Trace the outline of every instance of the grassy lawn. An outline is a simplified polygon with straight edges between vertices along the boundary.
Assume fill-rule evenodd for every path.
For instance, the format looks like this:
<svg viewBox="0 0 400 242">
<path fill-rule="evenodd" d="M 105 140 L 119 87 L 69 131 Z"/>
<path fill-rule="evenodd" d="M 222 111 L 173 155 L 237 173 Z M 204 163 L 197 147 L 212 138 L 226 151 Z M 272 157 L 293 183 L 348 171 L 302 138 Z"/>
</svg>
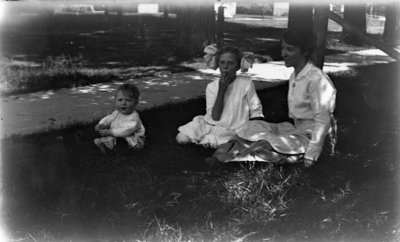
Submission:
<svg viewBox="0 0 400 242">
<path fill-rule="evenodd" d="M 193 69 L 188 67 L 174 65 L 160 66 L 151 66 L 123 68 L 95 68 L 85 67 L 82 63 L 82 57 L 67 57 L 63 55 L 53 58 L 49 58 L 39 66 L 20 66 L 11 64 L 11 62 L 0 62 L 0 94 L 4 96 L 20 94 L 46 90 L 56 90 L 62 88 L 68 88 L 84 86 L 99 83 L 107 83 L 117 81 L 126 80 L 127 77 L 132 78 L 139 78 L 148 76 L 167 75 L 174 73 L 188 71 L 193 71 Z"/>
<path fill-rule="evenodd" d="M 323 154 L 316 166 L 307 169 L 299 165 L 282 165 L 238 163 L 228 164 L 220 170 L 209 170 L 203 160 L 212 154 L 213 150 L 192 145 L 178 146 L 174 139 L 178 126 L 187 122 L 195 115 L 204 113 L 205 99 L 195 99 L 181 104 L 167 105 L 140 113 L 147 130 L 146 148 L 136 153 L 122 146 L 108 155 L 102 155 L 91 142 L 94 137 L 93 124 L 74 124 L 62 129 L 32 135 L 11 137 L 2 140 L 3 219 L 12 238 L 19 241 L 229 241 L 394 241 L 400 234 L 398 203 L 399 185 L 399 111 L 398 86 L 399 66 L 395 63 L 365 67 L 331 76 L 338 91 L 336 115 L 339 123 L 337 152 L 334 157 Z M 259 92 L 267 119 L 273 123 L 287 120 L 286 85 Z"/>
</svg>

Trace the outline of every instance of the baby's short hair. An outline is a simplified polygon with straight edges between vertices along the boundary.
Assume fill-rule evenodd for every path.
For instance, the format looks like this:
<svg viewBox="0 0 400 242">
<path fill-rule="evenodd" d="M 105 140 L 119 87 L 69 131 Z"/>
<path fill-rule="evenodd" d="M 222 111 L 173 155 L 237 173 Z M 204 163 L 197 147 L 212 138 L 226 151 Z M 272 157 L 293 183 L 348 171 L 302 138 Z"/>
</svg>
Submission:
<svg viewBox="0 0 400 242">
<path fill-rule="evenodd" d="M 116 94 L 120 92 L 121 92 L 125 95 L 131 98 L 135 99 L 136 102 L 140 101 L 139 100 L 140 92 L 136 85 L 132 84 L 124 84 L 120 86 L 119 86 L 116 91 Z"/>
</svg>

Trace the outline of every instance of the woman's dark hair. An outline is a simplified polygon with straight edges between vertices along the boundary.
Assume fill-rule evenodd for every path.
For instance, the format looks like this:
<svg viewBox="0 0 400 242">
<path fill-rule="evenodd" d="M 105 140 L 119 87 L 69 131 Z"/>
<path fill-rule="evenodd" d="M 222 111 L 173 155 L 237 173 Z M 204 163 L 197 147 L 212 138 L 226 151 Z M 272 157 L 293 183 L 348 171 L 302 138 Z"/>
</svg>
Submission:
<svg viewBox="0 0 400 242">
<path fill-rule="evenodd" d="M 230 53 L 234 55 L 236 59 L 238 66 L 237 68 L 239 71 L 242 57 L 242 54 L 240 50 L 235 47 L 231 46 L 226 46 L 217 51 L 216 60 L 217 64 L 219 64 L 219 60 L 221 55 L 225 53 Z"/>
<path fill-rule="evenodd" d="M 301 28 L 297 28 L 295 29 L 290 29 L 286 30 L 281 39 L 281 43 L 283 39 L 286 43 L 287 43 L 291 45 L 299 47 L 302 53 L 309 60 L 311 56 L 316 47 L 316 37 L 313 32 L 307 29 Z"/>
<path fill-rule="evenodd" d="M 116 94 L 120 92 L 120 91 L 125 95 L 131 98 L 135 99 L 136 102 L 138 102 L 140 94 L 140 92 L 136 85 L 132 84 L 124 84 L 120 86 L 119 86 L 117 90 L 116 89 Z"/>
</svg>

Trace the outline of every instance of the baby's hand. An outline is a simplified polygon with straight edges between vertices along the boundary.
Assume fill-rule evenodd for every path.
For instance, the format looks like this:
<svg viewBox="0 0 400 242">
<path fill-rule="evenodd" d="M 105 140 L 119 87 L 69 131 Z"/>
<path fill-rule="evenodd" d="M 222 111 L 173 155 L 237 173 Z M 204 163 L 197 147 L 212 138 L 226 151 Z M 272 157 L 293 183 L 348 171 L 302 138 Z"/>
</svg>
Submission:
<svg viewBox="0 0 400 242">
<path fill-rule="evenodd" d="M 97 132 L 103 129 L 106 129 L 106 126 L 103 124 L 97 124 L 95 127 L 95 131 L 97 131 Z"/>
<path fill-rule="evenodd" d="M 315 160 L 305 158 L 303 159 L 304 165 L 306 168 L 313 166 L 311 165 L 314 165 L 315 161 Z"/>
<path fill-rule="evenodd" d="M 112 136 L 111 130 L 107 129 L 101 129 L 98 131 L 101 136 Z"/>
</svg>

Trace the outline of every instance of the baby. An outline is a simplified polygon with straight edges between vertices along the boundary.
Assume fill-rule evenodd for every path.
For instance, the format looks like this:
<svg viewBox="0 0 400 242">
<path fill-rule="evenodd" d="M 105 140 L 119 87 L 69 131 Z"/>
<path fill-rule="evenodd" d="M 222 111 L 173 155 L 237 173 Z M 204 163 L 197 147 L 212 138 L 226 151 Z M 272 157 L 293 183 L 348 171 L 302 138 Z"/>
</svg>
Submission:
<svg viewBox="0 0 400 242">
<path fill-rule="evenodd" d="M 130 147 L 137 149 L 141 149 L 144 145 L 145 135 L 145 129 L 140 119 L 139 115 L 135 110 L 136 105 L 138 104 L 140 92 L 134 84 L 122 84 L 117 90 L 115 96 L 115 106 L 116 110 L 109 115 L 101 119 L 94 129 L 103 137 L 94 139 L 94 142 L 102 153 L 106 153 L 107 149 L 112 150 L 115 146 L 118 138 L 124 138 Z"/>
</svg>

